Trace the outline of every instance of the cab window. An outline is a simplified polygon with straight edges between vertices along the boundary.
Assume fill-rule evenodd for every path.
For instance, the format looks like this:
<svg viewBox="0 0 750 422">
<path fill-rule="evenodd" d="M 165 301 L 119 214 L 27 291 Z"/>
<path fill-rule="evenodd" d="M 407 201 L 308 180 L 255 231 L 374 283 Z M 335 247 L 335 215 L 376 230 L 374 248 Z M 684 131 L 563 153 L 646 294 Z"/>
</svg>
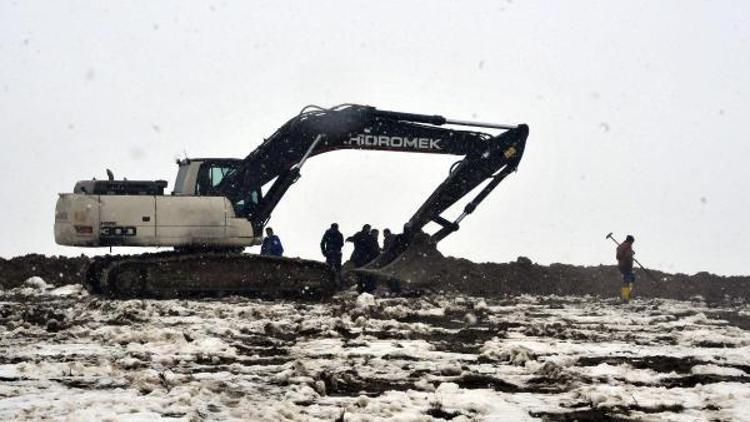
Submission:
<svg viewBox="0 0 750 422">
<path fill-rule="evenodd" d="M 216 188 L 227 175 L 234 171 L 234 167 L 230 167 L 215 165 L 208 165 L 200 167 L 195 188 L 195 195 L 202 196 L 210 195 L 214 193 Z"/>
<path fill-rule="evenodd" d="M 248 199 L 243 199 L 234 203 L 234 207 L 236 215 L 246 216 L 251 215 L 260 201 L 261 195 L 259 190 L 254 190 L 250 192 Z"/>
</svg>

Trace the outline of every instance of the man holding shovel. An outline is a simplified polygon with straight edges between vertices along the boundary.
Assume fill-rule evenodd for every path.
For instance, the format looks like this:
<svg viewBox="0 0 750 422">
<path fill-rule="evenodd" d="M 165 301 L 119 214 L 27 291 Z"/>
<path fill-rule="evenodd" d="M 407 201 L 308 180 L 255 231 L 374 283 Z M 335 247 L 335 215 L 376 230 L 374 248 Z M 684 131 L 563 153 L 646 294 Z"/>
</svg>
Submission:
<svg viewBox="0 0 750 422">
<path fill-rule="evenodd" d="M 632 235 L 628 235 L 625 240 L 625 241 L 618 245 L 616 252 L 616 258 L 618 262 L 618 268 L 623 277 L 623 286 L 620 293 L 622 298 L 625 302 L 629 302 L 631 300 L 633 287 L 635 280 L 635 275 L 633 271 L 634 252 L 632 246 L 634 242 L 634 238 Z"/>
</svg>

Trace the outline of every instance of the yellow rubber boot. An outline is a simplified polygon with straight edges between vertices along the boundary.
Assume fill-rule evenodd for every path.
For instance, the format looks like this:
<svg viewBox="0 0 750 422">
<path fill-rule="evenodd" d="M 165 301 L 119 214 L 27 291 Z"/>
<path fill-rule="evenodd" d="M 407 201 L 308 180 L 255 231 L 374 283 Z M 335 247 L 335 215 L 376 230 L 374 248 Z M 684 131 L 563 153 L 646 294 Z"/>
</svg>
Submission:
<svg viewBox="0 0 750 422">
<path fill-rule="evenodd" d="M 633 291 L 634 285 L 635 284 L 631 283 L 628 286 L 628 301 L 632 300 L 633 295 Z"/>
<path fill-rule="evenodd" d="M 628 286 L 622 286 L 620 290 L 620 294 L 623 301 L 628 302 L 630 297 L 630 287 Z"/>
</svg>

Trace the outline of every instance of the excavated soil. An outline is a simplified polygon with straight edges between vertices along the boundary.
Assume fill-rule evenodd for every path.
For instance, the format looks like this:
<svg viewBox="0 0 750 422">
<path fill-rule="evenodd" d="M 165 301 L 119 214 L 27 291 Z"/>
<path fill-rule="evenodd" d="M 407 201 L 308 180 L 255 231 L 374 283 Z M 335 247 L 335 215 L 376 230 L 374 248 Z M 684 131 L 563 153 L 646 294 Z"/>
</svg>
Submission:
<svg viewBox="0 0 750 422">
<path fill-rule="evenodd" d="M 465 259 L 443 256 L 436 247 L 423 238 L 417 238 L 414 244 L 393 263 L 373 273 L 378 281 L 378 289 L 385 290 L 392 288 L 396 279 L 403 293 L 453 292 L 486 297 L 499 297 L 522 294 L 543 295 L 594 295 L 604 297 L 617 296 L 621 283 L 620 275 L 615 266 L 599 266 L 587 267 L 562 264 L 538 265 L 523 257 L 512 263 L 475 263 Z M 699 296 L 710 302 L 750 298 L 750 276 L 727 277 L 701 272 L 693 275 L 664 273 L 656 270 L 649 271 L 657 280 L 650 279 L 641 269 L 635 269 L 637 280 L 635 290 L 636 296 L 648 298 L 664 298 L 684 300 Z M 58 256 L 47 257 L 39 254 L 32 254 L 7 260 L 0 258 L 0 288 L 14 288 L 30 277 L 37 276 L 56 286 L 80 283 L 82 272 L 89 259 L 83 256 L 70 258 Z M 741 318 L 733 323 L 739 326 L 750 326 L 750 318 Z"/>
<path fill-rule="evenodd" d="M 603 265 L 588 267 L 554 263 L 548 266 L 534 264 L 528 258 L 519 257 L 516 262 L 502 263 L 476 263 L 466 259 L 443 256 L 434 245 L 422 238 L 417 238 L 410 248 L 393 263 L 379 270 L 384 275 L 380 281 L 386 282 L 392 279 L 400 279 L 403 290 L 457 292 L 478 296 L 491 297 L 522 294 L 543 295 L 595 295 L 605 297 L 617 296 L 621 283 L 621 276 L 616 267 Z M 634 293 L 641 297 L 687 300 L 699 295 L 711 303 L 728 299 L 750 299 L 750 276 L 725 277 L 703 272 L 692 275 L 666 273 L 655 270 L 648 270 L 655 280 L 640 269 L 635 269 L 636 283 Z"/>
<path fill-rule="evenodd" d="M 69 284 L 77 284 L 82 282 L 83 272 L 90 259 L 82 255 L 78 257 L 46 256 L 39 254 L 29 254 L 8 259 L 0 258 L 0 288 L 7 289 L 18 287 L 27 279 L 34 276 L 42 277 L 48 284 L 59 286 Z"/>
</svg>

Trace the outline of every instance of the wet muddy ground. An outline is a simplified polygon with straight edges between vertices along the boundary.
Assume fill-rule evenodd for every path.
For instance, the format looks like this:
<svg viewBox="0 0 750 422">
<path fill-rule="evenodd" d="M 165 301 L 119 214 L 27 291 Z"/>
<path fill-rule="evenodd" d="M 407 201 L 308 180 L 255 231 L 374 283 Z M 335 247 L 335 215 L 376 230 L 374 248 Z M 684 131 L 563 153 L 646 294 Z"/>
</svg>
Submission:
<svg viewBox="0 0 750 422">
<path fill-rule="evenodd" d="M 213 300 L 145 300 L 111 301 L 90 296 L 74 285 L 54 288 L 34 278 L 24 286 L 0 292 L 0 420 L 66 419 L 71 420 L 348 420 L 578 420 L 741 420 L 750 414 L 750 306 L 739 304 L 709 305 L 701 301 L 639 299 L 625 306 L 612 299 L 588 297 L 527 296 L 491 300 L 457 295 L 435 295 L 416 298 L 381 298 L 344 291 L 325 303 L 268 302 L 236 297 Z"/>
<path fill-rule="evenodd" d="M 579 266 L 562 264 L 538 265 L 523 257 L 514 262 L 504 263 L 475 263 L 465 259 L 443 256 L 434 245 L 416 242 L 391 264 L 379 270 L 378 285 L 381 290 L 393 285 L 391 278 L 396 278 L 403 294 L 422 292 L 489 297 L 500 297 L 524 294 L 539 296 L 553 295 L 564 296 L 593 295 L 603 297 L 611 297 L 617 295 L 622 282 L 616 266 Z M 720 276 L 703 272 L 691 275 L 666 273 L 653 269 L 649 271 L 650 276 L 641 270 L 636 268 L 636 292 L 639 297 L 690 300 L 698 296 L 710 303 L 721 303 L 734 299 L 750 301 L 750 276 Z M 40 276 L 48 283 L 57 286 L 83 283 L 85 270 L 91 261 L 84 256 L 74 257 L 50 256 L 31 254 L 10 259 L 0 258 L 0 289 L 11 289 L 19 287 L 29 277 Z M 292 258 L 287 270 L 292 271 L 307 261 Z"/>
</svg>

